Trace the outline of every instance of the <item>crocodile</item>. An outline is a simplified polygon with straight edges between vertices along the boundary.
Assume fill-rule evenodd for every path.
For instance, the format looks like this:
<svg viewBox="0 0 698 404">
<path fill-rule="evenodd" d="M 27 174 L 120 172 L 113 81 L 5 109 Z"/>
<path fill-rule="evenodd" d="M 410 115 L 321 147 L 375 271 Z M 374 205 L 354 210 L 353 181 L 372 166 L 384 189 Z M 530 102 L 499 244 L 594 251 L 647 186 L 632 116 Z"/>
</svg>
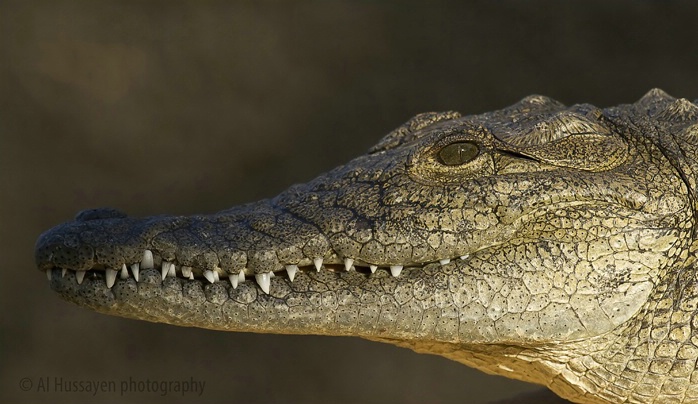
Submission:
<svg viewBox="0 0 698 404">
<path fill-rule="evenodd" d="M 634 103 L 601 109 L 589 104 L 566 105 L 544 96 L 532 95 L 507 108 L 474 116 L 448 112 L 419 114 L 387 135 L 365 154 L 304 184 L 294 185 L 275 197 L 205 215 L 134 218 L 110 207 L 79 212 L 74 220 L 48 230 L 39 237 L 35 251 L 37 267 L 46 274 L 51 288 L 68 301 L 107 314 L 177 325 L 238 332 L 356 336 L 442 356 L 489 373 L 543 385 L 561 397 L 577 403 L 664 402 L 698 402 L 698 282 L 696 268 L 697 234 L 698 104 L 654 89 Z"/>
</svg>

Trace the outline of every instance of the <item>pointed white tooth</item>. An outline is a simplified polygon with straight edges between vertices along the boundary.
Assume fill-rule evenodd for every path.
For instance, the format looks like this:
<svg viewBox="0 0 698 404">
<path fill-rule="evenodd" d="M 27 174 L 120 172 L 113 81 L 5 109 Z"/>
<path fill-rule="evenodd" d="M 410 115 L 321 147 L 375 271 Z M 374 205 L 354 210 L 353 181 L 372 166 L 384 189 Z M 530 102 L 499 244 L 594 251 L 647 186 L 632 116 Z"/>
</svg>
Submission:
<svg viewBox="0 0 698 404">
<path fill-rule="evenodd" d="M 213 270 L 210 272 L 212 272 L 215 282 L 219 282 L 220 280 L 220 276 L 217 270 Z"/>
<path fill-rule="evenodd" d="M 203 274 L 206 279 L 211 283 L 213 283 L 215 282 L 215 278 L 212 270 L 205 270 Z"/>
<path fill-rule="evenodd" d="M 52 269 L 45 270 L 46 274 L 48 281 L 51 281 L 52 279 Z"/>
<path fill-rule="evenodd" d="M 450 263 L 450 259 L 443 259 L 439 260 L 439 262 L 441 265 L 446 265 Z"/>
<path fill-rule="evenodd" d="M 169 265 L 168 276 L 173 277 L 177 276 L 176 275 L 176 271 L 175 264 L 173 263 L 169 263 Z"/>
<path fill-rule="evenodd" d="M 240 283 L 245 282 L 245 274 L 243 269 L 241 269 L 238 275 L 239 284 Z"/>
<path fill-rule="evenodd" d="M 320 271 L 322 266 L 323 260 L 323 259 L 318 257 L 313 260 L 314 264 L 315 267 L 318 272 Z"/>
<path fill-rule="evenodd" d="M 130 266 L 133 276 L 137 283 L 139 280 L 139 275 L 140 265 L 139 263 L 135 263 Z"/>
<path fill-rule="evenodd" d="M 114 284 L 116 279 L 117 271 L 112 269 L 106 269 L 106 284 L 108 288 L 111 288 Z"/>
<path fill-rule="evenodd" d="M 345 258 L 344 262 L 345 270 L 348 271 L 351 269 L 354 261 L 354 259 L 349 258 Z"/>
<path fill-rule="evenodd" d="M 161 268 L 161 274 L 162 280 L 165 280 L 169 273 L 170 269 L 170 263 L 165 261 L 162 261 Z"/>
<path fill-rule="evenodd" d="M 128 270 L 125 264 L 122 264 L 122 266 L 120 272 L 120 278 L 123 279 L 128 279 L 129 275 Z"/>
<path fill-rule="evenodd" d="M 375 273 L 378 267 L 376 266 L 378 265 L 371 265 L 369 266 L 371 273 Z"/>
<path fill-rule="evenodd" d="M 461 258 L 459 259 L 464 260 L 468 258 L 468 255 L 463 255 L 459 257 Z"/>
<path fill-rule="evenodd" d="M 62 268 L 61 271 L 61 277 L 65 277 L 65 275 L 67 272 L 67 268 Z"/>
<path fill-rule="evenodd" d="M 145 250 L 143 256 L 140 266 L 141 269 L 150 269 L 154 268 L 153 255 L 151 250 Z"/>
<path fill-rule="evenodd" d="M 187 266 L 182 266 L 181 269 L 182 276 L 185 278 L 188 278 L 192 272 L 192 268 Z"/>
<path fill-rule="evenodd" d="M 195 278 L 193 274 L 194 273 L 190 273 L 188 277 L 189 280 L 194 280 Z"/>
<path fill-rule="evenodd" d="M 263 291 L 264 293 L 269 294 L 270 288 L 270 277 L 269 273 L 261 273 L 255 275 L 255 278 L 260 287 Z"/>
<path fill-rule="evenodd" d="M 236 289 L 238 285 L 239 281 L 239 279 L 238 275 L 234 274 L 232 274 L 228 276 L 230 282 L 233 288 Z"/>
<path fill-rule="evenodd" d="M 400 274 L 403 268 L 403 266 L 401 265 L 394 265 L 390 267 L 390 270 L 393 277 L 398 277 Z"/>
<path fill-rule="evenodd" d="M 298 270 L 298 266 L 296 265 L 286 265 L 285 268 L 287 272 L 289 278 L 292 283 Z"/>
<path fill-rule="evenodd" d="M 86 272 L 87 271 L 76 271 L 76 279 L 78 284 L 80 284 L 83 282 Z"/>
</svg>

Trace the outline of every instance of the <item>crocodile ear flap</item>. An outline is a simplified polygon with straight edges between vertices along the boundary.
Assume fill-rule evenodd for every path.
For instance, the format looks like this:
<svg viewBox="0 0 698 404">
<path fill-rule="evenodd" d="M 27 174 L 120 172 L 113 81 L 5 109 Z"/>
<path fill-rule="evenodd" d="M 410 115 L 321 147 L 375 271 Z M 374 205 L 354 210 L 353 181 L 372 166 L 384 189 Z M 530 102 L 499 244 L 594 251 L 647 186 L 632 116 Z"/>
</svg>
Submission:
<svg viewBox="0 0 698 404">
<path fill-rule="evenodd" d="M 624 162 L 628 154 L 628 146 L 620 135 L 613 130 L 611 123 L 604 118 L 603 111 L 588 104 L 579 104 L 563 110 L 538 115 L 526 120 L 520 120 L 509 127 L 509 131 L 501 134 L 497 137 L 507 144 L 507 151 L 517 153 L 551 165 L 595 172 L 609 170 Z"/>
<path fill-rule="evenodd" d="M 619 135 L 607 134 L 581 133 L 583 134 L 573 134 L 563 138 L 542 144 L 523 148 L 517 148 L 513 151 L 555 166 L 572 168 L 582 170 L 596 172 L 609 170 L 623 163 L 628 155 L 627 145 Z"/>
<path fill-rule="evenodd" d="M 422 130 L 436 123 L 453 119 L 461 118 L 460 113 L 453 111 L 446 112 L 430 112 L 418 114 L 399 127 L 394 130 L 380 140 L 378 144 L 374 146 L 369 150 L 369 154 L 387 150 L 394 148 L 424 136 L 425 132 Z"/>
</svg>

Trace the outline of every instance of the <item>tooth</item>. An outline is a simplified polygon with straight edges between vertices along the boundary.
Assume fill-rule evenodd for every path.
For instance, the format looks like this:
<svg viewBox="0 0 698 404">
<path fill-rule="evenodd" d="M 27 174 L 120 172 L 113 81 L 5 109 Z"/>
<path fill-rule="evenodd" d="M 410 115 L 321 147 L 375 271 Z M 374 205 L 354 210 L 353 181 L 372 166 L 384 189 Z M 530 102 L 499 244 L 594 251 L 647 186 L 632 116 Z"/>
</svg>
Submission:
<svg viewBox="0 0 698 404">
<path fill-rule="evenodd" d="M 173 263 L 169 263 L 169 265 L 168 276 L 173 277 L 177 276 L 176 275 L 176 271 L 175 264 Z"/>
<path fill-rule="evenodd" d="M 285 268 L 288 274 L 288 277 L 292 283 L 298 270 L 298 266 L 296 265 L 286 265 Z"/>
<path fill-rule="evenodd" d="M 122 267 L 120 273 L 120 278 L 122 279 L 126 279 L 129 277 L 128 270 L 125 264 L 122 264 Z"/>
<path fill-rule="evenodd" d="M 394 265 L 390 267 L 390 270 L 393 277 L 398 277 L 400 274 L 403 268 L 403 266 L 401 265 Z"/>
<path fill-rule="evenodd" d="M 67 272 L 67 268 L 62 268 L 61 271 L 61 277 L 65 277 L 65 275 Z"/>
<path fill-rule="evenodd" d="M 154 268 L 153 257 L 152 251 L 149 250 L 145 250 L 143 256 L 140 266 L 141 269 L 150 269 Z"/>
<path fill-rule="evenodd" d="M 230 282 L 233 288 L 236 289 L 238 285 L 239 279 L 238 275 L 234 274 L 232 274 L 228 276 Z"/>
<path fill-rule="evenodd" d="M 459 257 L 461 258 L 459 259 L 464 260 L 468 258 L 468 255 L 463 255 Z"/>
<path fill-rule="evenodd" d="M 260 287 L 263 291 L 264 293 L 269 294 L 270 288 L 270 277 L 269 273 L 260 273 L 255 275 L 255 278 Z"/>
<path fill-rule="evenodd" d="M 354 259 L 349 258 L 345 258 L 344 262 L 345 270 L 348 271 L 350 270 L 353 264 L 354 260 Z"/>
<path fill-rule="evenodd" d="M 52 269 L 45 270 L 46 274 L 48 281 L 51 281 L 52 279 Z"/>
<path fill-rule="evenodd" d="M 139 275 L 140 265 L 139 263 L 135 263 L 130 266 L 132 272 L 135 280 L 136 280 L 137 283 L 139 280 Z"/>
<path fill-rule="evenodd" d="M 240 283 L 245 282 L 245 274 L 243 269 L 241 269 L 238 275 L 238 280 Z"/>
<path fill-rule="evenodd" d="M 320 271 L 322 266 L 323 260 L 323 259 L 318 257 L 313 260 L 314 264 L 315 267 L 318 272 Z"/>
<path fill-rule="evenodd" d="M 212 270 L 205 270 L 203 274 L 206 279 L 211 283 L 213 283 L 215 282 L 215 278 Z"/>
<path fill-rule="evenodd" d="M 443 259 L 439 260 L 439 262 L 441 265 L 446 265 L 450 263 L 450 259 Z"/>
<path fill-rule="evenodd" d="M 193 273 L 190 273 L 188 277 L 189 280 L 193 280 L 195 279 Z"/>
<path fill-rule="evenodd" d="M 212 272 L 215 282 L 221 281 L 220 280 L 219 274 L 217 270 L 213 270 L 210 272 Z"/>
<path fill-rule="evenodd" d="M 170 269 L 170 263 L 165 261 L 162 261 L 161 268 L 161 274 L 162 280 L 165 280 L 169 273 Z"/>
<path fill-rule="evenodd" d="M 78 284 L 80 284 L 83 282 L 86 272 L 87 271 L 76 271 L 76 279 Z"/>
<path fill-rule="evenodd" d="M 114 285 L 116 278 L 117 271 L 112 269 L 106 269 L 106 284 L 108 288 L 110 288 Z"/>
<path fill-rule="evenodd" d="M 181 269 L 182 275 L 184 278 L 188 278 L 191 274 L 192 272 L 192 268 L 187 266 L 182 266 Z"/>
<path fill-rule="evenodd" d="M 378 267 L 376 266 L 378 265 L 371 265 L 369 266 L 371 273 L 375 273 Z"/>
</svg>

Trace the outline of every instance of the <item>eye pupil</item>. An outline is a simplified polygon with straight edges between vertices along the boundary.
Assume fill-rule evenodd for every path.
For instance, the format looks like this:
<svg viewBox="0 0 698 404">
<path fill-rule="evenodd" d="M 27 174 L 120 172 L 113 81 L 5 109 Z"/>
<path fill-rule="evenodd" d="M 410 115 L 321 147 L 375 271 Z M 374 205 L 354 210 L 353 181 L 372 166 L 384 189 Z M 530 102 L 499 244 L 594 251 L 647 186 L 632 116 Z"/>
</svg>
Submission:
<svg viewBox="0 0 698 404">
<path fill-rule="evenodd" d="M 452 143 L 444 147 L 438 152 L 438 156 L 442 164 L 450 166 L 460 165 L 471 161 L 478 155 L 479 151 L 478 147 L 476 144 L 469 142 L 455 142 L 457 143 Z"/>
</svg>

